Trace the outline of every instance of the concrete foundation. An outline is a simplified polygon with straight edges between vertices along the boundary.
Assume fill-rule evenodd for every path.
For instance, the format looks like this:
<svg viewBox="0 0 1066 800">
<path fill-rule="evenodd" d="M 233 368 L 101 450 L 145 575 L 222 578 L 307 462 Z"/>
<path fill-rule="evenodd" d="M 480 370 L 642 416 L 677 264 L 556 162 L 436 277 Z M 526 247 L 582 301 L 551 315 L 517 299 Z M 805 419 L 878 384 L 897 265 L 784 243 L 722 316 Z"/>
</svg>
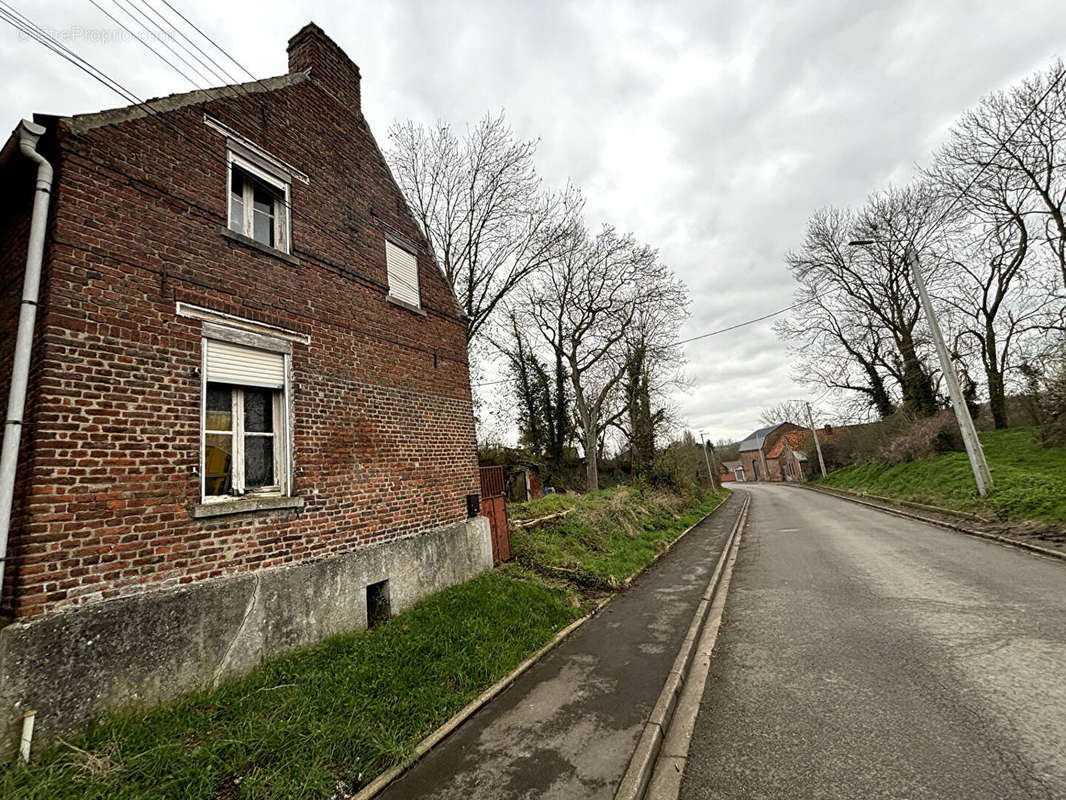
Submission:
<svg viewBox="0 0 1066 800">
<path fill-rule="evenodd" d="M 22 716 L 27 709 L 37 711 L 33 746 L 36 750 L 112 708 L 150 706 L 249 672 L 265 658 L 322 641 L 335 634 L 367 627 L 366 586 L 387 579 L 391 613 L 402 612 L 426 595 L 473 577 L 493 565 L 488 519 L 479 516 L 463 523 L 317 561 L 222 578 L 167 592 L 156 592 L 87 606 L 1 629 L 0 637 L 0 758 L 10 758 L 17 752 Z"/>
</svg>

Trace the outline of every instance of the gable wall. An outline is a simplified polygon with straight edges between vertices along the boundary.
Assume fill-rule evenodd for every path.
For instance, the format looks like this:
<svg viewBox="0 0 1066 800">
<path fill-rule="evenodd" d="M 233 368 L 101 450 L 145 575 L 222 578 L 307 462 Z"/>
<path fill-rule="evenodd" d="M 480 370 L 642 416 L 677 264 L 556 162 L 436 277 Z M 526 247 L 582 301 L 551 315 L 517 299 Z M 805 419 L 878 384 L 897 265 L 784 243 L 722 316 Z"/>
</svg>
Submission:
<svg viewBox="0 0 1066 800">
<path fill-rule="evenodd" d="M 341 104 L 312 79 L 273 91 L 180 108 L 166 115 L 181 135 L 153 116 L 74 132 L 62 128 L 48 288 L 38 319 L 38 395 L 31 410 L 36 443 L 22 523 L 12 536 L 13 613 L 29 618 L 58 608 L 327 556 L 461 522 L 466 516 L 465 495 L 479 490 L 464 327 L 454 298 L 410 219 L 359 110 Z M 302 510 L 256 512 L 198 520 L 190 515 L 199 498 L 200 323 L 174 314 L 180 301 L 307 334 L 311 343 L 293 345 L 294 491 L 306 501 Z M 203 123 L 205 112 L 311 176 L 309 185 L 293 181 L 293 263 L 227 238 L 226 139 Z M 425 317 L 386 301 L 385 231 L 415 243 Z"/>
</svg>

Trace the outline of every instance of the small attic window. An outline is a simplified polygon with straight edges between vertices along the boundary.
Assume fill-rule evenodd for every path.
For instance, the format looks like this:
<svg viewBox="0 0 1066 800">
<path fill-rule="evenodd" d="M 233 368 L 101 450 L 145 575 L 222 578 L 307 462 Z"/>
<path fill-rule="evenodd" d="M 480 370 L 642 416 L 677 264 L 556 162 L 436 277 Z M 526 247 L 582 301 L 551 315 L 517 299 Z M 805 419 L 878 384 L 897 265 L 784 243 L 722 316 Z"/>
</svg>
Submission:
<svg viewBox="0 0 1066 800">
<path fill-rule="evenodd" d="M 290 183 L 261 169 L 231 152 L 229 160 L 229 229 L 266 246 L 290 254 L 290 237 L 289 212 Z"/>
<path fill-rule="evenodd" d="M 418 269 L 416 252 L 389 239 L 385 239 L 385 246 L 389 296 L 403 304 L 415 308 L 421 308 Z"/>
</svg>

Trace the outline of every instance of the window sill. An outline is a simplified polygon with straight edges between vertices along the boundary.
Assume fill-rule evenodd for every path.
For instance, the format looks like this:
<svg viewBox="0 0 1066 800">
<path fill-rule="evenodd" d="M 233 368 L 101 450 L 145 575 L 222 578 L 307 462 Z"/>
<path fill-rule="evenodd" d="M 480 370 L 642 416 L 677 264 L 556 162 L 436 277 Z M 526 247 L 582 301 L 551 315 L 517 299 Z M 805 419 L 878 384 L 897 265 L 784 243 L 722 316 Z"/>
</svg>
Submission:
<svg viewBox="0 0 1066 800">
<path fill-rule="evenodd" d="M 400 307 L 425 318 L 428 314 L 420 307 L 399 299 L 390 294 L 385 297 L 389 303 Z"/>
<path fill-rule="evenodd" d="M 305 505 L 302 497 L 263 495 L 265 496 L 248 496 L 213 502 L 207 502 L 196 504 L 191 511 L 192 518 L 200 519 L 239 513 L 287 509 L 300 509 Z"/>
<path fill-rule="evenodd" d="M 298 258 L 278 249 L 265 245 L 252 238 L 236 232 L 227 227 L 222 227 L 221 232 L 222 236 L 242 245 L 279 259 L 293 265 L 299 265 L 300 261 Z"/>
</svg>

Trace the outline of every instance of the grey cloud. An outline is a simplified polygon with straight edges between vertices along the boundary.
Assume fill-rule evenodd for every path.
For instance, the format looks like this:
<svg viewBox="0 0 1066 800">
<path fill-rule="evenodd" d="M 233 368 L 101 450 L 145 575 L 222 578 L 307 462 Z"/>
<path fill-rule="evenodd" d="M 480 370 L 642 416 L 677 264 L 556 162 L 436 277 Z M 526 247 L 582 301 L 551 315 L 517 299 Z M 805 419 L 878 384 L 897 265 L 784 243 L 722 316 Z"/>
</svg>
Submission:
<svg viewBox="0 0 1066 800">
<path fill-rule="evenodd" d="M 221 4 L 190 0 L 186 10 L 259 76 L 283 72 L 285 40 L 311 17 L 343 46 L 363 70 L 365 110 L 380 139 L 391 122 L 409 117 L 426 123 L 441 117 L 461 127 L 490 110 L 505 108 L 520 135 L 540 138 L 540 171 L 553 186 L 573 180 L 587 192 L 589 223 L 612 222 L 652 243 L 692 288 L 692 316 L 682 335 L 696 335 L 789 305 L 792 289 L 783 254 L 802 243 L 806 219 L 819 206 L 855 204 L 888 180 L 906 181 L 935 147 L 954 118 L 984 93 L 1008 85 L 1064 50 L 1057 3 L 1035 0 L 1006 3 L 813 1 L 809 2 L 494 2 L 487 0 L 370 3 L 329 0 L 258 14 L 251 0 Z M 688 424 L 716 438 L 744 435 L 758 425 L 758 409 L 806 391 L 792 382 L 785 344 L 776 340 L 769 321 L 687 346 L 689 388 L 675 399 Z M 0 104 L 9 125 L 37 110 L 66 113 L 116 105 L 116 101 L 71 67 L 0 32 L 0 65 L 9 82 Z M 149 96 L 187 89 L 133 41 L 109 45 L 84 44 L 84 53 Z M 72 15 L 67 0 L 40 0 L 24 9 L 51 27 L 105 25 L 91 8 Z"/>
</svg>

